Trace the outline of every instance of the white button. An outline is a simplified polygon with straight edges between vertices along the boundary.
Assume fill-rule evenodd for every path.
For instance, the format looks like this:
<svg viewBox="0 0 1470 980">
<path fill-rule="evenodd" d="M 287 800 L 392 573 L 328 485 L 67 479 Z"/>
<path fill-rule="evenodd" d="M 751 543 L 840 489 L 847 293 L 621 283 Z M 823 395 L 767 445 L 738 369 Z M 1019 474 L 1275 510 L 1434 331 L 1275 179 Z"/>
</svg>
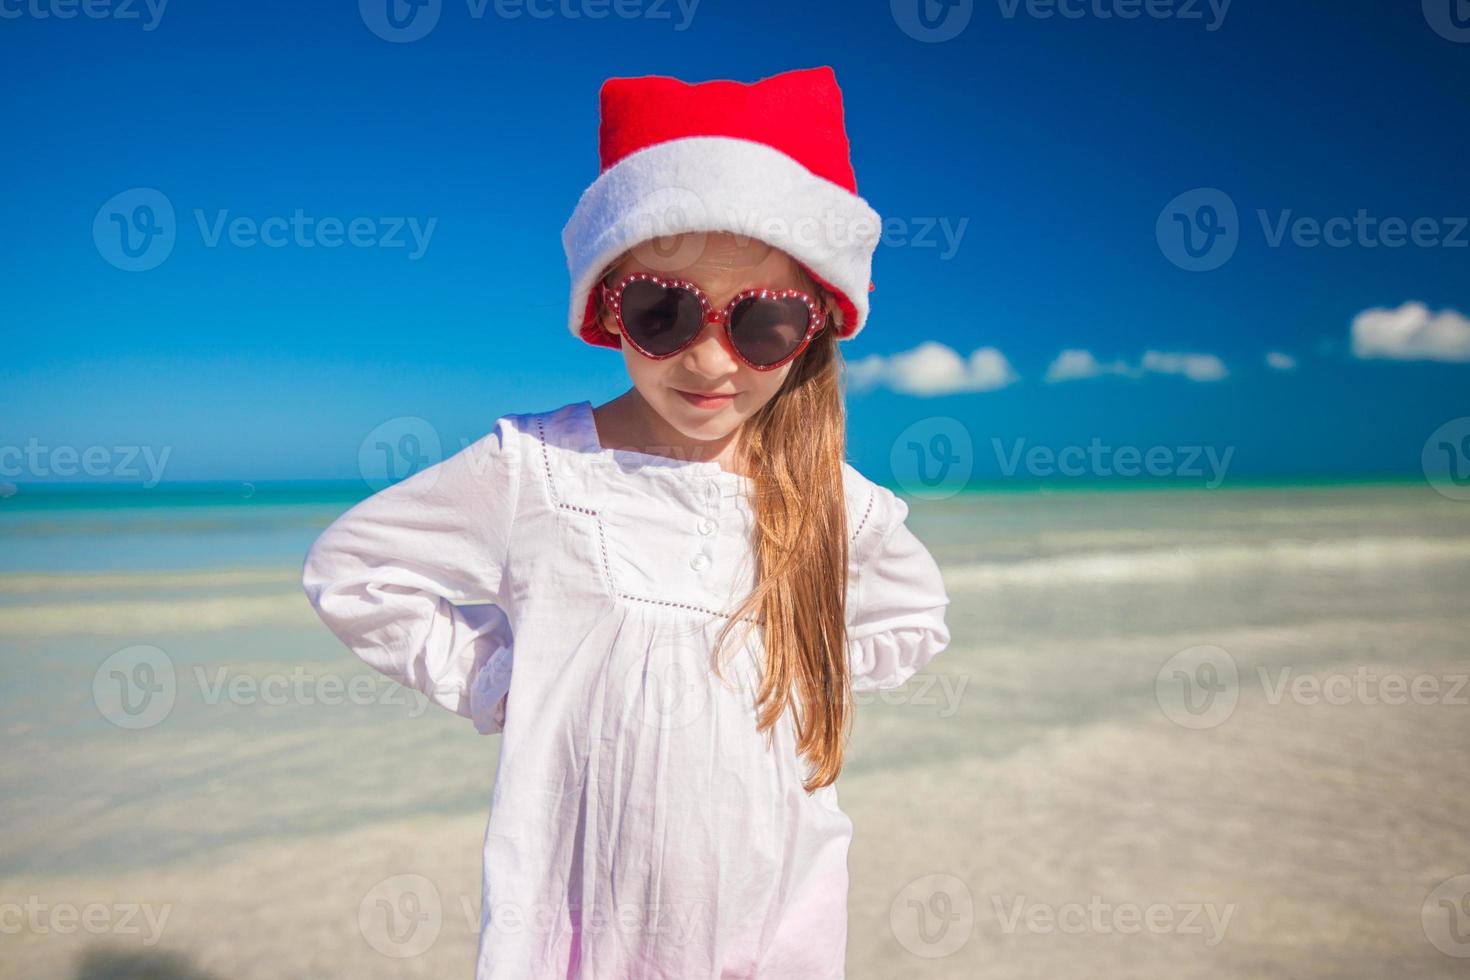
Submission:
<svg viewBox="0 0 1470 980">
<path fill-rule="evenodd" d="M 716 525 L 713 520 L 707 518 L 700 521 L 699 530 L 702 534 L 712 534 L 716 527 Z"/>
<path fill-rule="evenodd" d="M 695 556 L 691 563 L 691 567 L 697 570 L 703 570 L 709 565 L 710 561 L 708 556 L 702 553 Z"/>
</svg>

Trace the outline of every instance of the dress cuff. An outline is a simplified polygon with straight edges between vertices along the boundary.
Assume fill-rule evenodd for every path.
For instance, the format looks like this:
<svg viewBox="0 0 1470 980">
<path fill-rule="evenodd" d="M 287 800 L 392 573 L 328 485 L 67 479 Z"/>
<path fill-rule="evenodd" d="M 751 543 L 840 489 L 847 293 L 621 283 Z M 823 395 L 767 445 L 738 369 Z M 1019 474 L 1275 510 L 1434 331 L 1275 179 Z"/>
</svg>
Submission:
<svg viewBox="0 0 1470 980">
<path fill-rule="evenodd" d="M 848 641 L 853 692 L 894 689 L 901 686 L 949 643 L 949 635 L 941 620 L 938 626 L 903 626 Z"/>
</svg>

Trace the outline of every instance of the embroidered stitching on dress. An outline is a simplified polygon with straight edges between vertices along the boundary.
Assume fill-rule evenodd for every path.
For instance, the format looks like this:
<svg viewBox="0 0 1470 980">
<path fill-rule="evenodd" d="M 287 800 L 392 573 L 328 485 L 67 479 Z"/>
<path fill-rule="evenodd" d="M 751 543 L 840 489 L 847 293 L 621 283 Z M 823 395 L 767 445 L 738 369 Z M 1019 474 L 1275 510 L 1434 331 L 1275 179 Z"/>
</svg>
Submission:
<svg viewBox="0 0 1470 980">
<path fill-rule="evenodd" d="M 715 611 L 701 606 L 669 600 L 655 599 L 623 593 L 619 594 L 623 598 L 658 605 L 670 606 L 697 611 L 719 618 L 730 618 L 730 614 Z M 741 622 L 758 622 L 751 617 L 741 617 Z"/>
<path fill-rule="evenodd" d="M 862 531 L 867 525 L 868 520 L 871 514 L 874 502 L 878 491 L 874 488 L 870 490 L 866 508 L 856 530 L 851 534 L 851 540 L 855 542 Z"/>
<path fill-rule="evenodd" d="M 696 611 L 718 618 L 732 618 L 729 613 L 715 611 L 702 606 L 670 600 L 657 599 L 624 592 L 617 587 L 609 559 L 605 527 L 598 510 L 563 502 L 559 498 L 550 461 L 550 457 L 542 416 L 536 416 L 536 422 L 548 487 L 552 500 L 559 509 L 569 510 L 593 517 L 596 523 L 602 560 L 604 578 L 610 593 L 617 598 Z M 750 616 L 740 617 L 740 622 L 759 622 Z"/>
<path fill-rule="evenodd" d="M 546 440 L 542 415 L 537 415 L 535 419 L 542 451 L 543 461 L 545 469 L 547 482 L 553 502 L 560 506 L 555 484 L 552 475 L 549 456 L 546 450 Z"/>
</svg>

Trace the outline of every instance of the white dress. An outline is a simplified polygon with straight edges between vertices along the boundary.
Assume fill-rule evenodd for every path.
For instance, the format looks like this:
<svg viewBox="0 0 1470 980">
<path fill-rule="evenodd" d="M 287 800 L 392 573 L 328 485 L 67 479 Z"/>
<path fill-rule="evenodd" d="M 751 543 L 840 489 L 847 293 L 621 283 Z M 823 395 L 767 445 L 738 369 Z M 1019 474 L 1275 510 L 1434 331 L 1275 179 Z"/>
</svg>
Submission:
<svg viewBox="0 0 1470 980">
<path fill-rule="evenodd" d="M 775 728 L 772 746 L 756 728 L 753 702 L 761 677 L 759 630 L 742 646 L 737 623 L 722 681 L 707 667 L 716 633 L 754 583 L 748 479 L 710 461 L 694 462 L 600 446 L 590 401 L 550 411 L 502 416 L 482 440 L 353 506 L 322 533 L 306 555 L 302 584 L 323 621 L 370 666 L 503 738 L 483 853 L 482 908 L 476 980 L 579 978 L 821 980 L 844 977 L 850 824 L 831 785 L 809 796 L 801 785 L 812 769 L 797 755 L 790 711 Z M 854 691 L 896 688 L 947 645 L 946 592 L 935 560 L 905 524 L 907 504 L 844 463 L 849 523 L 848 630 Z"/>
</svg>

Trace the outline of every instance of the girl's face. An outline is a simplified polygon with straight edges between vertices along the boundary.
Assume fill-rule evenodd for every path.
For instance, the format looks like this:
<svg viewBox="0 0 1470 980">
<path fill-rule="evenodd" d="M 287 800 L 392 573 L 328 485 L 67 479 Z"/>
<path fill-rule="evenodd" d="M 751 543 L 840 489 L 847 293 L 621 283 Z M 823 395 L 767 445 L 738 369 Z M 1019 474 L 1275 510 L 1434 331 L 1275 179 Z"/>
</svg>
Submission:
<svg viewBox="0 0 1470 980">
<path fill-rule="evenodd" d="M 777 393 L 799 356 L 776 370 L 759 371 L 749 367 L 733 353 L 722 324 L 706 323 L 694 343 L 676 355 L 660 360 L 646 358 L 624 342 L 622 350 L 630 378 L 644 401 L 672 426 L 691 440 L 714 441 L 730 435 Z M 610 270 L 603 280 L 610 283 L 636 271 L 690 280 L 703 289 L 714 307 L 721 310 L 740 291 L 751 288 L 800 289 L 823 301 L 817 290 L 790 255 L 758 240 L 721 232 L 689 233 L 643 243 Z M 707 406 L 693 403 L 681 393 L 731 395 Z M 615 336 L 620 332 L 611 311 L 603 311 L 602 326 Z"/>
</svg>

